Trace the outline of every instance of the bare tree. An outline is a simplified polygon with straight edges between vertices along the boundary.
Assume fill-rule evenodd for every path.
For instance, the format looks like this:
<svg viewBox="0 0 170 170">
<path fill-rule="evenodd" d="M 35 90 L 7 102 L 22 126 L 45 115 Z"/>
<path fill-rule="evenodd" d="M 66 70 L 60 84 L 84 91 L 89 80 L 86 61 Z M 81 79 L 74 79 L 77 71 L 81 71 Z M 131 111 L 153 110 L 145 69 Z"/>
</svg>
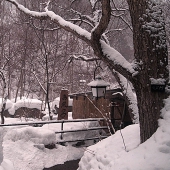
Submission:
<svg viewBox="0 0 170 170">
<path fill-rule="evenodd" d="M 134 50 L 134 54 L 135 60 L 133 64 L 129 63 L 122 55 L 109 45 L 107 43 L 105 40 L 104 33 L 107 29 L 110 21 L 111 15 L 111 4 L 110 0 L 100 0 L 98 7 L 100 9 L 98 13 L 98 18 L 95 22 L 93 29 L 89 32 L 79 26 L 67 21 L 62 17 L 50 10 L 52 4 L 51 0 L 47 3 L 44 12 L 32 11 L 26 8 L 18 3 L 14 0 L 5 0 L 12 3 L 21 11 L 25 13 L 29 16 L 34 17 L 41 19 L 50 19 L 57 24 L 62 28 L 70 32 L 76 36 L 84 41 L 93 48 L 95 55 L 108 65 L 111 72 L 115 71 L 119 73 L 129 80 L 133 85 L 137 95 L 137 100 L 138 104 L 140 125 L 141 142 L 143 142 L 149 138 L 156 130 L 158 126 L 158 122 L 157 121 L 160 117 L 160 111 L 163 106 L 163 99 L 166 98 L 167 94 L 166 92 L 152 92 L 151 88 L 152 84 L 158 85 L 156 84 L 166 85 L 169 79 L 167 65 L 168 64 L 165 28 L 161 10 L 156 2 L 152 0 L 127 0 L 129 8 L 132 21 L 133 34 Z"/>
</svg>

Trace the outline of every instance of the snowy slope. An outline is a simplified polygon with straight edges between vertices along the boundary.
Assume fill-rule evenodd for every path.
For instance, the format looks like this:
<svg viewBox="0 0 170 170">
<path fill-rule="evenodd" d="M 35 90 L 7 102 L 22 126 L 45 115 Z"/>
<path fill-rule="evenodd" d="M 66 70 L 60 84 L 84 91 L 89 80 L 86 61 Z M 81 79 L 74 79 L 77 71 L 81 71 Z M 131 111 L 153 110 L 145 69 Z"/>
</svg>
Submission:
<svg viewBox="0 0 170 170">
<path fill-rule="evenodd" d="M 163 119 L 159 120 L 159 127 L 154 135 L 144 143 L 139 145 L 139 125 L 132 125 L 122 130 L 122 132 L 125 142 L 126 148 L 126 152 L 123 144 L 123 140 L 119 131 L 114 135 L 93 146 L 88 148 L 95 154 L 91 154 L 86 151 L 79 164 L 80 165 L 78 170 L 112 170 L 110 169 L 117 170 L 170 170 L 170 98 L 164 101 L 166 102 L 164 109 L 162 109 L 162 113 Z"/>
</svg>

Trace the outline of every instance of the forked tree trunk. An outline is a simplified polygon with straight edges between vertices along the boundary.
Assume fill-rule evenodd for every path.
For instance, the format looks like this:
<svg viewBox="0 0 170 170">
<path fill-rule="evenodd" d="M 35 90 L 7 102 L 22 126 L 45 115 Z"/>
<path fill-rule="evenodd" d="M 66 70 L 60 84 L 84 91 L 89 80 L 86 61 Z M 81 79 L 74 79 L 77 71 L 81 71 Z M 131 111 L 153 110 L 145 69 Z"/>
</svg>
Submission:
<svg viewBox="0 0 170 170">
<path fill-rule="evenodd" d="M 127 0 L 129 5 L 130 12 L 132 21 L 134 47 L 136 63 L 139 66 L 135 69 L 139 72 L 134 78 L 133 84 L 136 91 L 139 111 L 140 131 L 141 138 L 141 142 L 145 141 L 157 130 L 158 126 L 158 120 L 160 117 L 160 111 L 163 106 L 163 101 L 167 96 L 166 92 L 161 92 L 157 91 L 153 92 L 151 90 L 151 80 L 155 79 L 157 84 L 160 79 L 165 80 L 165 84 L 167 83 L 169 75 L 168 76 L 168 71 L 167 67 L 168 63 L 168 59 L 164 21 L 163 22 L 162 12 L 157 5 L 152 2 L 152 0 L 148 1 L 149 0 Z"/>
</svg>

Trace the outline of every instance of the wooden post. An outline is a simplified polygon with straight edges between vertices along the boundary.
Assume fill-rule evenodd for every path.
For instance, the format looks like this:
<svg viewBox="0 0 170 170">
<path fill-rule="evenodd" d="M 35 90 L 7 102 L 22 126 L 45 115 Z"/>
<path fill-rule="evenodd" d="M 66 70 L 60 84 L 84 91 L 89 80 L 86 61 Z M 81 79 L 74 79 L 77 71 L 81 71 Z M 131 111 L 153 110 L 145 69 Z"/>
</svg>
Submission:
<svg viewBox="0 0 170 170">
<path fill-rule="evenodd" d="M 60 95 L 59 109 L 58 112 L 58 120 L 60 120 L 64 119 L 68 120 L 68 90 L 64 89 L 62 89 Z"/>
<path fill-rule="evenodd" d="M 1 152 L 0 157 L 0 166 L 3 161 L 3 145 L 2 147 L 3 141 L 3 137 L 4 135 L 3 128 L 0 128 L 0 154 Z"/>
<path fill-rule="evenodd" d="M 61 131 L 63 131 L 63 127 L 64 123 L 63 121 L 61 124 Z M 61 137 L 60 137 L 62 141 L 63 137 L 63 133 L 61 133 Z"/>
</svg>

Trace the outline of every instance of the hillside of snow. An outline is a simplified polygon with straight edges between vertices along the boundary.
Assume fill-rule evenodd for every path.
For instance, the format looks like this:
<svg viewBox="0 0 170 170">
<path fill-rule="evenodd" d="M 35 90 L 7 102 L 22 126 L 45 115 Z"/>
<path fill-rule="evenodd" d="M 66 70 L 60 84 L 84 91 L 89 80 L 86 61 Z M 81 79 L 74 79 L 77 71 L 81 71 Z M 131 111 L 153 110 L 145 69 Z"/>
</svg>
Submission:
<svg viewBox="0 0 170 170">
<path fill-rule="evenodd" d="M 123 139 L 120 132 L 121 131 L 117 131 L 115 135 L 103 140 L 95 145 L 88 147 L 94 153 L 85 152 L 79 164 L 78 170 L 136 170 L 170 170 L 170 98 L 165 100 L 165 106 L 162 110 L 162 114 L 163 118 L 159 120 L 159 127 L 153 136 L 144 143 L 139 145 L 139 125 L 133 125 L 129 126 L 122 130 Z M 125 147 L 123 141 L 124 139 Z"/>
</svg>

